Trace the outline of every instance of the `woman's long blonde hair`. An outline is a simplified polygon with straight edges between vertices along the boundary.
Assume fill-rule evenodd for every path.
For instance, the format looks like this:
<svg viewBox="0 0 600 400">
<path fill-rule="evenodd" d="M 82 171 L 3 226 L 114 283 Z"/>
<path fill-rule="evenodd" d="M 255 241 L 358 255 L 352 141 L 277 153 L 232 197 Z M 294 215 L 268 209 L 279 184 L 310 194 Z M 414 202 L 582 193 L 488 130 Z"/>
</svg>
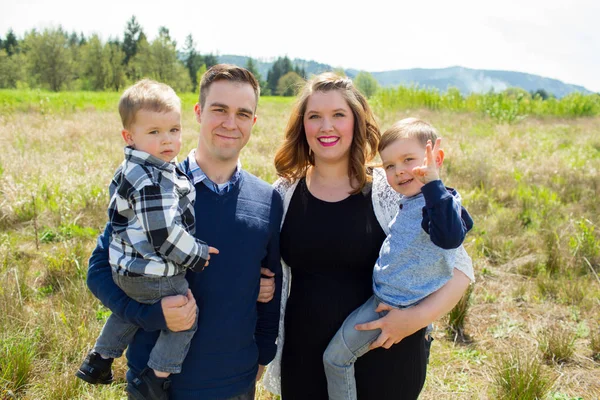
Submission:
<svg viewBox="0 0 600 400">
<path fill-rule="evenodd" d="M 366 99 L 353 84 L 349 78 L 339 76 L 333 73 L 328 72 L 317 75 L 307 82 L 299 95 L 293 108 L 285 131 L 284 142 L 276 153 L 274 163 L 279 176 L 291 181 L 295 181 L 305 176 L 309 167 L 314 165 L 314 155 L 310 150 L 306 137 L 303 120 L 309 97 L 316 92 L 328 92 L 336 89 L 346 101 L 354 116 L 353 140 L 350 149 L 350 160 L 348 170 L 348 174 L 353 189 L 352 194 L 360 192 L 369 180 L 366 170 L 366 165 L 372 161 L 376 154 L 380 136 L 380 130 L 368 103 Z"/>
</svg>

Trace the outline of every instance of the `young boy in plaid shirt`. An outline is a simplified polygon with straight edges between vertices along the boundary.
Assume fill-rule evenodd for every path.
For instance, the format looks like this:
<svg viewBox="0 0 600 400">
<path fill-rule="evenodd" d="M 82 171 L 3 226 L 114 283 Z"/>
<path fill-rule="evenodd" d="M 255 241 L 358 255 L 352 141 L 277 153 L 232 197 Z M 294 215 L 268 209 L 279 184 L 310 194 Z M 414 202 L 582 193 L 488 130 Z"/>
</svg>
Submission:
<svg viewBox="0 0 600 400">
<path fill-rule="evenodd" d="M 127 144 L 124 150 L 125 159 L 116 172 L 109 188 L 111 198 L 108 208 L 109 221 L 113 228 L 109 251 L 109 257 L 114 282 L 131 298 L 141 303 L 152 304 L 160 301 L 164 296 L 187 295 L 188 283 L 185 278 L 187 268 L 199 273 L 207 265 L 211 254 L 217 254 L 218 250 L 195 238 L 195 220 L 193 204 L 195 197 L 195 187 L 173 161 L 181 148 L 181 109 L 180 100 L 172 88 L 164 84 L 145 79 L 128 88 L 120 99 L 119 110 L 123 124 L 122 136 Z M 167 377 L 173 373 L 179 373 L 196 328 L 195 322 L 191 330 L 180 332 L 162 331 L 150 355 L 147 372 L 143 374 L 145 393 L 134 393 L 136 399 L 159 398 L 167 391 Z M 111 366 L 114 358 L 120 357 L 139 327 L 126 322 L 113 313 L 107 321 L 94 347 L 75 375 L 92 384 L 107 384 L 113 381 Z"/>
</svg>

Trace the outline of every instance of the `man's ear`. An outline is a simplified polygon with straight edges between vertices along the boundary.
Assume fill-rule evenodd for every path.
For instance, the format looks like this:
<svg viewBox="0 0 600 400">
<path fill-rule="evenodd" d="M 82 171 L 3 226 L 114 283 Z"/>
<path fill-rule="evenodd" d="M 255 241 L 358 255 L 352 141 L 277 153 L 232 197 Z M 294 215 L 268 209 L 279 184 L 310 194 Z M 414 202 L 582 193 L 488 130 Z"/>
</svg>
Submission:
<svg viewBox="0 0 600 400">
<path fill-rule="evenodd" d="M 255 114 L 253 120 L 253 126 L 257 121 L 258 115 Z"/>
<path fill-rule="evenodd" d="M 131 133 L 128 130 L 124 129 L 123 129 L 121 133 L 124 140 L 127 144 L 129 146 L 134 146 L 134 141 L 133 141 Z"/>
<path fill-rule="evenodd" d="M 438 152 L 438 154 L 436 156 L 436 164 L 438 167 L 438 168 L 442 166 L 445 154 L 444 153 L 443 149 L 439 149 Z"/>
<path fill-rule="evenodd" d="M 196 116 L 196 119 L 198 123 L 201 123 L 201 111 L 202 113 L 201 107 L 199 103 L 196 103 L 194 106 L 194 112 Z"/>
</svg>

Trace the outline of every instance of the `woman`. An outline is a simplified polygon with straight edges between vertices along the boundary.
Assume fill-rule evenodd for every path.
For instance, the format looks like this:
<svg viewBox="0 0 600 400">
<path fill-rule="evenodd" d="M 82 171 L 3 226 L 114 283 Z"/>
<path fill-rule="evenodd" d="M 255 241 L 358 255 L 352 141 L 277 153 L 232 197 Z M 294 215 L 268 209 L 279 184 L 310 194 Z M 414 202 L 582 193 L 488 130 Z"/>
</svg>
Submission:
<svg viewBox="0 0 600 400">
<path fill-rule="evenodd" d="M 321 357 L 330 340 L 349 314 L 372 295 L 372 269 L 398 202 L 398 195 L 387 185 L 383 171 L 376 169 L 370 173 L 366 166 L 375 156 L 380 133 L 367 101 L 348 79 L 326 72 L 309 81 L 299 96 L 286 129 L 285 140 L 275 157 L 275 165 L 281 179 L 274 183 L 284 199 L 284 213 L 280 241 L 284 272 L 278 354 L 269 367 L 264 383 L 269 390 L 282 395 L 283 400 L 306 399 L 327 399 L 327 386 Z M 417 306 L 402 310 L 395 309 L 379 320 L 362 325 L 362 329 L 381 329 L 382 333 L 373 346 L 386 348 L 370 351 L 354 365 L 359 399 L 416 399 L 425 381 L 428 345 L 425 335 L 425 327 L 454 306 L 468 285 L 472 270 L 455 273 L 451 281 Z"/>
</svg>

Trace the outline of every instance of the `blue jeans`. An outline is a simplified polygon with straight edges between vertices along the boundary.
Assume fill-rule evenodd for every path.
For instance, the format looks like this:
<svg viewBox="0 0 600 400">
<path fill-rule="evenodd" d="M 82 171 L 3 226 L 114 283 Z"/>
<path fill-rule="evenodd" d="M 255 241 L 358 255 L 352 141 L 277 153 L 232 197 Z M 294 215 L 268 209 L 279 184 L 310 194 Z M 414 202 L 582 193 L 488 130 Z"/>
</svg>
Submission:
<svg viewBox="0 0 600 400">
<path fill-rule="evenodd" d="M 131 299 L 146 304 L 153 304 L 160 301 L 164 297 L 175 295 L 187 295 L 188 285 L 184 273 L 169 277 L 125 276 L 113 272 L 113 280 Z M 187 331 L 175 332 L 165 330 L 161 332 L 150 354 L 148 366 L 154 370 L 171 373 L 180 373 L 182 364 L 188 352 L 191 340 L 197 328 L 197 317 L 193 327 Z M 95 351 L 106 357 L 118 358 L 132 341 L 135 334 L 139 328 L 135 325 L 128 323 L 113 313 L 106 322 L 94 347 Z"/>
<path fill-rule="evenodd" d="M 329 400 L 346 399 L 357 399 L 357 392 L 354 371 L 354 364 L 357 358 L 369 352 L 369 347 L 378 337 L 382 333 L 380 329 L 365 331 L 359 331 L 355 329 L 355 325 L 376 320 L 386 315 L 388 311 L 378 313 L 374 311 L 380 302 L 375 296 L 371 296 L 365 303 L 348 316 L 329 344 L 323 356 L 325 371 L 327 379 Z"/>
</svg>

